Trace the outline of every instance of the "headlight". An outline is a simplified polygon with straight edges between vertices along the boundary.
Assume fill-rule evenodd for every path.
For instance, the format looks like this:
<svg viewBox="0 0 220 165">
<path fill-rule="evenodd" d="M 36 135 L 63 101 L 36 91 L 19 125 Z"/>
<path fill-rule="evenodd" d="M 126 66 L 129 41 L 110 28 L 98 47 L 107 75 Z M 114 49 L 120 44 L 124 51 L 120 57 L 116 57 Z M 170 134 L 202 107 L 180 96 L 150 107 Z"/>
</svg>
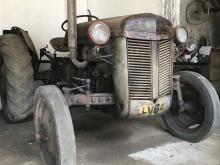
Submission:
<svg viewBox="0 0 220 165">
<path fill-rule="evenodd" d="M 188 36 L 188 32 L 186 28 L 187 27 L 182 26 L 178 26 L 174 29 L 176 30 L 175 33 L 176 39 L 179 43 L 183 44 L 187 42 Z"/>
<path fill-rule="evenodd" d="M 101 22 L 96 22 L 94 23 L 89 27 L 88 32 L 90 38 L 93 43 L 97 45 L 103 45 L 107 43 L 109 41 L 110 37 L 110 30 L 109 28 L 105 23 Z"/>
</svg>

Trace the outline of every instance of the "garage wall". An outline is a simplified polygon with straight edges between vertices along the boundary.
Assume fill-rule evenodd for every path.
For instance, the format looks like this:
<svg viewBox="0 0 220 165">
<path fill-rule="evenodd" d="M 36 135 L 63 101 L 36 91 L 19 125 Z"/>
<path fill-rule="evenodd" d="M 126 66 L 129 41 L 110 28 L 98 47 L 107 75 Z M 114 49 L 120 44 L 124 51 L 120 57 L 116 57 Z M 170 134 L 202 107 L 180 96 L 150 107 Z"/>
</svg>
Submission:
<svg viewBox="0 0 220 165">
<path fill-rule="evenodd" d="M 92 14 L 97 16 L 100 18 L 104 18 L 117 16 L 124 15 L 142 13 L 152 13 L 160 15 L 165 17 L 172 21 L 174 25 L 175 25 L 179 24 L 180 20 L 179 14 L 180 10 L 180 0 L 135 0 L 131 1 L 125 0 L 88 0 L 88 8 L 91 10 Z"/>
<path fill-rule="evenodd" d="M 62 22 L 66 19 L 66 0 L 1 0 L 0 11 L 0 35 L 3 29 L 8 29 L 15 25 L 22 27 L 29 32 L 38 50 L 48 44 L 49 40 L 54 37 L 60 36 L 64 36 L 64 34 L 60 27 Z M 87 0 L 79 0 L 78 7 L 78 14 L 83 14 L 87 12 Z"/>
<path fill-rule="evenodd" d="M 199 44 L 200 37 L 206 37 L 204 38 L 208 39 L 206 40 L 211 42 L 211 35 L 212 27 L 210 26 L 211 24 L 211 15 L 207 20 L 207 21 L 199 25 L 193 25 L 188 23 L 186 19 L 186 11 L 188 4 L 192 2 L 194 0 L 181 0 L 180 16 L 181 24 L 185 25 L 188 29 L 190 33 L 190 38 L 191 40 L 196 39 Z"/>
<path fill-rule="evenodd" d="M 209 43 L 210 44 L 215 47 L 220 46 L 220 30 L 219 32 L 220 26 L 220 21 L 219 23 L 220 17 L 220 12 L 210 14 L 205 22 L 199 25 L 192 25 L 186 22 L 186 9 L 188 4 L 194 0 L 181 0 L 181 6 L 180 10 L 181 14 L 180 16 L 181 24 L 184 24 L 189 30 L 191 39 L 195 38 L 197 41 L 198 43 L 201 37 L 205 37 Z"/>
<path fill-rule="evenodd" d="M 159 0 L 159 11 L 160 11 L 159 15 L 163 16 L 170 20 L 173 24 L 175 26 L 180 24 L 180 6 L 181 2 L 180 1 L 182 0 Z"/>
</svg>

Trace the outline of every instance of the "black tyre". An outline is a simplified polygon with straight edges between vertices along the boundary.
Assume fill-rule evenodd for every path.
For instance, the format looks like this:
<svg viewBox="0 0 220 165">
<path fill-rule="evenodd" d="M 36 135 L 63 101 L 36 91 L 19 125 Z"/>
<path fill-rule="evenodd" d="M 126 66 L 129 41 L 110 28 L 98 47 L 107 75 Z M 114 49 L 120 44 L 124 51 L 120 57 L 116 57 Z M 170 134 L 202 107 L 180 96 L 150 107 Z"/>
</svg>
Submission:
<svg viewBox="0 0 220 165">
<path fill-rule="evenodd" d="M 3 63 L 3 58 L 0 53 L 0 111 L 2 111 L 2 103 L 1 99 L 2 87 L 1 85 L 3 81 L 2 78 L 1 67 L 2 69 Z"/>
<path fill-rule="evenodd" d="M 3 65 L 1 69 L 1 95 L 2 107 L 4 115 L 8 122 L 18 122 L 22 121 L 28 117 L 33 113 L 33 104 L 34 92 L 37 86 L 38 85 L 34 82 L 33 75 L 34 73 L 32 63 L 32 58 L 30 54 L 29 50 L 27 46 L 20 36 L 12 34 L 8 34 L 0 37 L 0 54 L 3 58 Z"/>
<path fill-rule="evenodd" d="M 46 165 L 76 165 L 76 154 L 75 137 L 74 130 L 69 109 L 67 105 L 66 101 L 61 92 L 56 86 L 42 86 L 37 89 L 35 96 L 35 121 L 36 137 L 39 142 L 42 153 L 42 155 Z"/>
<path fill-rule="evenodd" d="M 220 104 L 218 95 L 217 95 L 216 91 L 212 85 L 207 79 L 200 75 L 200 74 L 188 71 L 176 73 L 180 76 L 181 88 L 184 102 L 186 107 L 184 112 L 179 111 L 178 101 L 176 92 L 174 92 L 172 107 L 163 117 L 164 122 L 171 134 L 177 137 L 185 140 L 191 142 L 195 143 L 203 140 L 209 137 L 213 132 L 216 128 L 218 124 Z"/>
</svg>

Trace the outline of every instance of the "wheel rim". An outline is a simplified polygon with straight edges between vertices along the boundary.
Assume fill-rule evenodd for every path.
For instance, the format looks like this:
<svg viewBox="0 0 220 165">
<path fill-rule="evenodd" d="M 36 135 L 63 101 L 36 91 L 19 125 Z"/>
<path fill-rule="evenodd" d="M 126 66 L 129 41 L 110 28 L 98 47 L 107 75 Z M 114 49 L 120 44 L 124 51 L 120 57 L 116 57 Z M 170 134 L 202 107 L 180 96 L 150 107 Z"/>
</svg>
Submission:
<svg viewBox="0 0 220 165">
<path fill-rule="evenodd" d="M 58 165 L 59 159 L 58 145 L 55 127 L 53 126 L 55 126 L 52 115 L 48 108 L 48 107 L 43 100 L 39 100 L 37 108 L 37 132 L 37 138 L 39 142 L 42 153 L 42 155 L 47 165 Z"/>
<path fill-rule="evenodd" d="M 183 132 L 192 133 L 198 130 L 202 125 L 205 119 L 206 105 L 205 107 L 203 99 L 200 93 L 195 88 L 190 85 L 186 83 L 181 83 L 181 87 L 183 98 L 186 108 L 187 109 L 183 112 L 179 112 L 178 109 L 179 109 L 177 95 L 175 91 L 174 93 L 174 97 L 171 110 L 171 114 L 173 119 L 174 126 L 179 127 L 177 128 L 183 131 Z"/>
</svg>

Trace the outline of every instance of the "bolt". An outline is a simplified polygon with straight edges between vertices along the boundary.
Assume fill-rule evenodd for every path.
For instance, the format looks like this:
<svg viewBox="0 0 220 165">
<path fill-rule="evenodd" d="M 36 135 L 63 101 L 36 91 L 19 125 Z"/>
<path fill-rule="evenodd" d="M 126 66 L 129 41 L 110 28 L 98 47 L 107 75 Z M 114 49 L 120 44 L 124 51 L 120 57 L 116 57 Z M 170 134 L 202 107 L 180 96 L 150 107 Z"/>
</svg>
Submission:
<svg viewBox="0 0 220 165">
<path fill-rule="evenodd" d="M 104 100 L 107 102 L 111 102 L 112 98 L 111 100 L 111 97 L 108 97 Z"/>
<path fill-rule="evenodd" d="M 104 100 L 101 96 L 99 99 L 100 104 L 101 103 L 105 101 Z"/>
<path fill-rule="evenodd" d="M 96 102 L 96 98 L 92 98 L 91 101 L 93 103 L 95 103 Z"/>
</svg>

